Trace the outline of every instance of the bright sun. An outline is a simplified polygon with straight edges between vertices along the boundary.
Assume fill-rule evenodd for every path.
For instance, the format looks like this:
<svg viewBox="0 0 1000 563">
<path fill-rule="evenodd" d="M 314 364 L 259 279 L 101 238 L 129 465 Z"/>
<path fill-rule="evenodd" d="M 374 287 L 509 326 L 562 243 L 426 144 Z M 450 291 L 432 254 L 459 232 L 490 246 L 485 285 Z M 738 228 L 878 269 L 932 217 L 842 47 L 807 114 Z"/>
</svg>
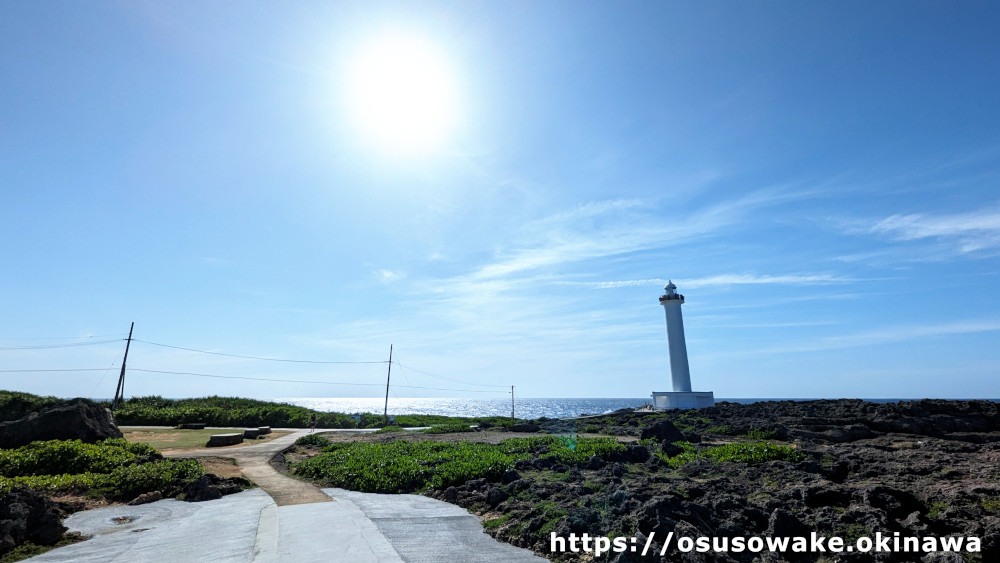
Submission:
<svg viewBox="0 0 1000 563">
<path fill-rule="evenodd" d="M 381 148 L 395 152 L 424 152 L 440 146 L 454 127 L 457 116 L 457 94 L 453 76 L 446 57 L 430 43 L 419 38 L 398 35 L 378 39 L 363 49 L 351 64 L 348 71 L 348 110 L 359 133 Z"/>
</svg>

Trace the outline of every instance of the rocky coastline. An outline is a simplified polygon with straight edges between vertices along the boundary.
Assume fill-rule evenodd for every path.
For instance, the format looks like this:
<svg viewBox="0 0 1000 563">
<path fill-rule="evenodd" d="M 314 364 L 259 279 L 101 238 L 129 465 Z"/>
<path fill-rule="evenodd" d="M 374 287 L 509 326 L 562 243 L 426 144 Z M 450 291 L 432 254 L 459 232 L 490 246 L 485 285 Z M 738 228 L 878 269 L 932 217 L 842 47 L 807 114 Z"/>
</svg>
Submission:
<svg viewBox="0 0 1000 563">
<path fill-rule="evenodd" d="M 748 404 L 721 403 L 712 408 L 651 414 L 621 411 L 608 415 L 570 420 L 537 420 L 521 428 L 564 435 L 615 435 L 635 442 L 613 460 L 595 458 L 577 465 L 553 464 L 551 459 L 522 460 L 500 483 L 477 479 L 460 486 L 431 492 L 431 496 L 466 507 L 482 516 L 487 532 L 501 540 L 530 549 L 553 561 L 740 561 L 1000 561 L 1000 404 L 984 401 L 925 400 L 878 404 L 856 400 L 824 400 L 799 402 L 783 401 Z M 979 551 L 968 553 L 923 552 L 815 553 L 681 552 L 674 543 L 660 556 L 663 539 L 671 532 L 688 537 L 796 537 L 815 533 L 852 542 L 864 536 L 935 538 L 973 536 L 981 540 Z M 679 466 L 668 461 L 683 449 L 705 450 L 719 444 L 761 442 L 788 445 L 799 452 L 797 461 L 733 462 L 696 458 Z M 560 537 L 634 537 L 640 548 L 653 536 L 646 556 L 628 550 L 594 559 L 592 553 L 552 551 L 551 533 Z"/>
</svg>

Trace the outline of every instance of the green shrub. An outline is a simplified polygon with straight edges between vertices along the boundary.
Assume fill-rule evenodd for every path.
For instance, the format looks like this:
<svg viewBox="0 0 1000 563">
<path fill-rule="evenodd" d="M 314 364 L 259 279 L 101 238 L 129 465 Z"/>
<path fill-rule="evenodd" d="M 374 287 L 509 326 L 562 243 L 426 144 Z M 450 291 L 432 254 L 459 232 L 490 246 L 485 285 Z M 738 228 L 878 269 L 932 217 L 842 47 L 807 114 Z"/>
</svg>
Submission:
<svg viewBox="0 0 1000 563">
<path fill-rule="evenodd" d="M 732 443 L 698 450 L 688 443 L 678 443 L 685 451 L 673 457 L 660 457 L 673 467 L 680 467 L 696 459 L 703 458 L 717 462 L 758 463 L 777 460 L 792 461 L 800 461 L 805 458 L 804 454 L 795 449 L 788 446 L 775 445 L 768 442 L 754 442 L 750 443 Z"/>
<path fill-rule="evenodd" d="M 401 415 L 394 415 L 394 424 L 403 427 L 427 427 L 446 424 L 457 423 L 469 425 L 477 425 L 482 423 L 486 426 L 504 428 L 508 427 L 513 423 L 509 417 L 452 417 L 440 415 L 406 414 Z M 377 428 L 385 426 L 385 417 L 380 414 L 363 413 L 358 424 L 358 428 Z"/>
<path fill-rule="evenodd" d="M 157 491 L 167 494 L 178 485 L 187 484 L 205 473 L 198 461 L 188 459 L 174 460 L 163 459 L 158 453 L 146 444 L 130 444 L 122 439 L 110 439 L 96 444 L 85 444 L 77 440 L 35 442 L 17 449 L 0 450 L 0 497 L 19 485 L 41 491 L 83 493 L 112 500 L 129 500 L 143 493 Z"/>
<path fill-rule="evenodd" d="M 467 424 L 457 423 L 447 423 L 445 424 L 438 424 L 422 430 L 423 433 L 434 434 L 456 433 L 465 432 L 473 432 L 476 430 Z"/>
<path fill-rule="evenodd" d="M 357 422 L 347 414 L 320 412 L 294 405 L 231 397 L 216 397 L 173 400 L 157 396 L 130 398 L 114 413 L 118 424 L 127 425 L 173 426 L 188 422 L 204 422 L 210 426 L 237 427 L 265 426 L 295 428 L 308 428 L 312 414 L 317 417 L 317 426 L 327 428 L 357 428 Z"/>
<path fill-rule="evenodd" d="M 402 427 L 398 426 L 385 426 L 375 431 L 376 434 L 404 432 L 405 431 Z"/>
<path fill-rule="evenodd" d="M 483 521 L 483 527 L 486 529 L 496 529 L 502 526 L 512 515 L 508 513 L 500 517 Z"/>
<path fill-rule="evenodd" d="M 746 433 L 746 437 L 753 440 L 769 440 L 773 439 L 777 437 L 777 432 L 773 430 L 765 429 L 752 429 Z"/>
<path fill-rule="evenodd" d="M 575 440 L 565 437 L 545 436 L 539 437 L 509 439 L 496 444 L 466 442 L 454 443 L 424 441 L 420 442 L 395 441 L 388 443 L 359 442 L 331 444 L 322 454 L 298 463 L 294 468 L 295 474 L 318 481 L 326 485 L 365 492 L 400 493 L 444 488 L 478 478 L 498 481 L 518 460 L 543 456 L 552 457 L 563 463 L 576 463 L 588 461 L 591 456 L 611 457 L 626 447 L 611 438 L 583 438 Z"/>
<path fill-rule="evenodd" d="M 325 447 L 330 445 L 331 441 L 327 438 L 318 434 L 308 434 L 297 439 L 294 444 L 301 446 L 314 446 Z"/>
<path fill-rule="evenodd" d="M 39 396 L 28 393 L 0 390 L 0 422 L 16 420 L 25 416 L 30 413 L 35 412 L 62 402 L 64 400 L 51 396 Z"/>
<path fill-rule="evenodd" d="M 146 444 L 130 444 L 123 439 L 110 439 L 94 444 L 86 444 L 78 440 L 58 440 L 34 442 L 16 449 L 0 450 L 0 476 L 9 477 L 89 473 L 108 473 L 120 466 L 140 463 L 163 458 L 158 452 Z"/>
</svg>

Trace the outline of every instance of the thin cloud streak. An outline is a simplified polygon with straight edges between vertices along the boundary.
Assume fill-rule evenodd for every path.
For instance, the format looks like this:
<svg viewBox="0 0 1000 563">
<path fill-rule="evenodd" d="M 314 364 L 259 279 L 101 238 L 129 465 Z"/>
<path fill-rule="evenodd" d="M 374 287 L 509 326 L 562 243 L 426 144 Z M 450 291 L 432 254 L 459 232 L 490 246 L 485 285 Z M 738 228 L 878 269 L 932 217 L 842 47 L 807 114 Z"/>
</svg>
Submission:
<svg viewBox="0 0 1000 563">
<path fill-rule="evenodd" d="M 886 343 L 902 342 L 916 339 L 965 334 L 1000 331 L 1000 321 L 990 320 L 968 320 L 933 326 L 922 325 L 887 327 L 878 330 L 846 335 L 825 337 L 819 340 L 801 345 L 750 351 L 750 353 L 779 354 L 801 352 L 809 352 L 868 346 Z"/>
<path fill-rule="evenodd" d="M 778 284 L 787 285 L 804 285 L 846 283 L 858 281 L 854 279 L 828 275 L 801 275 L 757 276 L 749 274 L 724 274 L 709 277 L 690 279 L 679 278 L 671 280 L 685 288 L 697 288 L 713 286 Z M 648 279 L 592 282 L 558 282 L 567 285 L 573 285 L 598 289 L 603 289 L 627 287 L 637 287 L 666 284 L 669 280 L 661 278 Z"/>
<path fill-rule="evenodd" d="M 959 249 L 963 254 L 1000 246 L 1000 209 L 991 209 L 957 214 L 930 216 L 922 214 L 894 215 L 889 216 L 870 227 L 869 232 L 888 235 L 895 240 L 906 241 L 930 238 L 959 238 Z"/>
<path fill-rule="evenodd" d="M 689 243 L 698 238 L 708 236 L 739 222 L 752 210 L 808 196 L 806 192 L 792 193 L 776 188 L 757 190 L 745 196 L 676 217 L 666 218 L 638 211 L 654 209 L 652 203 L 639 200 L 612 200 L 592 202 L 537 220 L 525 226 L 526 241 L 521 248 L 495 263 L 486 265 L 468 275 L 468 279 L 480 280 L 508 276 L 512 274 L 591 259 L 612 257 L 632 252 L 656 250 Z M 599 225 L 602 219 L 608 226 Z"/>
</svg>

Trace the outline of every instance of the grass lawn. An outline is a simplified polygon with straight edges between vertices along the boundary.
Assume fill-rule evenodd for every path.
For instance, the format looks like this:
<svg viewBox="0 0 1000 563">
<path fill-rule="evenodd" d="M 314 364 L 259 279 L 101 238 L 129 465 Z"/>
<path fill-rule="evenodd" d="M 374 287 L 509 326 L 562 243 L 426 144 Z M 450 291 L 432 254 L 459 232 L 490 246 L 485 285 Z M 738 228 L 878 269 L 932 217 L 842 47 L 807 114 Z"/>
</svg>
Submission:
<svg viewBox="0 0 1000 563">
<path fill-rule="evenodd" d="M 243 432 L 244 428 L 217 428 L 198 430 L 183 430 L 172 428 L 121 427 L 125 439 L 131 443 L 141 442 L 146 443 L 161 451 L 167 450 L 205 448 L 210 435 Z M 258 440 L 244 440 L 243 445 L 258 443 L 276 438 L 287 434 L 287 432 L 273 432 Z M 230 447 L 216 448 L 222 452 Z"/>
</svg>

